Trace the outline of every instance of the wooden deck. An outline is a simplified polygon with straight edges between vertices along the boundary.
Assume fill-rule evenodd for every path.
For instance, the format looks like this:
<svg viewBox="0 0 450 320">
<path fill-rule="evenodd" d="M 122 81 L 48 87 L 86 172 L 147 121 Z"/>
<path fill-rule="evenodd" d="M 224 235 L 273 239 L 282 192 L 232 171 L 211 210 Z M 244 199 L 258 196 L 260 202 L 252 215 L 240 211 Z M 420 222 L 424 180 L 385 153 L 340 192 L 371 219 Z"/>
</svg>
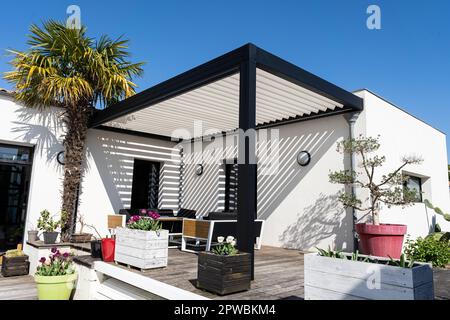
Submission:
<svg viewBox="0 0 450 320">
<path fill-rule="evenodd" d="M 117 266 L 168 284 L 203 296 L 212 299 L 272 300 L 283 299 L 289 300 L 302 299 L 304 295 L 303 284 L 304 280 L 303 269 L 303 256 L 299 251 L 268 247 L 264 247 L 260 250 L 255 252 L 255 278 L 250 291 L 238 293 L 222 297 L 196 288 L 195 284 L 197 265 L 197 255 L 180 251 L 176 249 L 169 249 L 169 264 L 166 268 L 150 270 L 145 272 L 141 272 L 135 269 L 131 269 L 121 266 Z M 0 300 L 37 300 L 37 290 L 32 276 L 25 276 L 5 278 L 0 276 Z M 434 269 L 434 282 L 436 299 L 450 300 L 450 270 Z"/>
<path fill-rule="evenodd" d="M 0 276 L 0 300 L 37 300 L 37 291 L 36 286 L 34 280 L 32 276 L 4 277 Z"/>
<path fill-rule="evenodd" d="M 304 294 L 303 285 L 303 255 L 297 250 L 291 250 L 269 247 L 264 247 L 260 250 L 255 251 L 255 279 L 252 283 L 251 290 L 221 297 L 211 293 L 196 288 L 195 284 L 197 276 L 197 254 L 182 252 L 176 249 L 169 249 L 169 263 L 167 267 L 162 269 L 155 269 L 142 272 L 133 268 L 129 269 L 123 266 L 118 266 L 165 283 L 206 297 L 212 299 L 225 299 L 262 300 L 295 299 L 303 299 Z"/>
</svg>

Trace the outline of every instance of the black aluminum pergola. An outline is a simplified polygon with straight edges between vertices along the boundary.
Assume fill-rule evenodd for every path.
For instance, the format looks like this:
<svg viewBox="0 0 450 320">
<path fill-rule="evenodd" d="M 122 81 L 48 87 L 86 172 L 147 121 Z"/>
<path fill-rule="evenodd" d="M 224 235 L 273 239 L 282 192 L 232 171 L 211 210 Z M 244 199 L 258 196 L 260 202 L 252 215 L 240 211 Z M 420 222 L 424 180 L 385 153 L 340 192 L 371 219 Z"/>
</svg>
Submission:
<svg viewBox="0 0 450 320">
<path fill-rule="evenodd" d="M 340 114 L 355 112 L 360 112 L 363 108 L 363 100 L 355 95 L 288 62 L 252 44 L 247 44 L 239 48 L 181 74 L 96 113 L 89 126 L 94 128 L 167 140 L 175 139 L 162 130 L 153 127 L 144 116 L 159 117 L 163 106 L 168 113 L 170 108 L 163 105 L 167 101 L 175 100 L 197 90 L 235 75 L 239 75 L 236 127 L 243 130 L 264 128 Z M 245 162 L 238 163 L 238 192 L 237 205 L 238 219 L 237 228 L 238 250 L 252 254 L 252 274 L 253 276 L 254 238 L 254 221 L 257 216 L 257 171 L 256 164 L 250 162 L 256 151 L 256 144 L 254 140 L 239 136 L 238 144 L 246 147 L 238 149 L 245 154 Z M 271 83 L 278 88 L 272 91 L 280 95 L 280 106 L 276 102 L 276 97 L 266 98 L 263 88 L 270 90 Z M 280 78 L 279 82 L 267 82 L 258 87 L 258 74 L 271 74 L 265 79 Z M 217 103 L 218 91 L 215 87 L 214 99 L 207 100 L 211 103 Z M 257 108 L 260 104 L 265 111 L 260 111 L 258 117 L 265 120 L 257 121 Z M 202 103 L 197 100 L 191 100 L 200 111 Z M 121 127 L 113 123 L 118 119 L 124 119 Z M 217 117 L 230 117 L 226 110 Z M 222 132 L 230 131 L 230 125 L 224 126 Z M 179 104 L 191 105 L 184 98 Z M 167 118 L 167 125 L 175 119 Z M 292 85 L 297 86 L 300 91 L 296 92 Z M 228 86 L 227 91 L 229 95 L 232 89 Z M 126 126 L 127 121 L 134 125 Z M 183 114 L 179 114 L 181 122 Z"/>
</svg>

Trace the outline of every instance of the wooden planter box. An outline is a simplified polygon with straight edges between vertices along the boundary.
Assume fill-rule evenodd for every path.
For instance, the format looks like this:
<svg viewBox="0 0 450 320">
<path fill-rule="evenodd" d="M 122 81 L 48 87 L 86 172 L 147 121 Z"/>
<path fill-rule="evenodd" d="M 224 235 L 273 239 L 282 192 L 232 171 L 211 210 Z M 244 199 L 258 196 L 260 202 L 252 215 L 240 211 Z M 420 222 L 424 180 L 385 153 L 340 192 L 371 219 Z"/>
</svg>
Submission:
<svg viewBox="0 0 450 320">
<path fill-rule="evenodd" d="M 226 256 L 218 255 L 208 252 L 200 252 L 198 256 L 198 270 L 197 287 L 222 295 L 249 290 L 251 281 L 251 256 L 246 253 L 242 253 L 232 256 Z"/>
<path fill-rule="evenodd" d="M 116 228 L 115 260 L 116 262 L 136 267 L 143 270 L 163 267 L 167 267 L 168 257 L 168 230 L 150 231 L 137 230 L 126 228 Z"/>
<path fill-rule="evenodd" d="M 26 256 L 14 257 L 3 257 L 2 262 L 1 272 L 4 277 L 16 276 L 27 275 L 29 274 L 29 269 L 30 263 L 28 260 L 28 256 L 24 255 Z"/>
<path fill-rule="evenodd" d="M 372 263 L 360 262 L 319 256 L 318 254 L 314 253 L 305 255 L 304 266 L 305 296 L 306 300 L 434 300 L 433 273 L 431 264 L 419 263 L 411 269 Z"/>
</svg>

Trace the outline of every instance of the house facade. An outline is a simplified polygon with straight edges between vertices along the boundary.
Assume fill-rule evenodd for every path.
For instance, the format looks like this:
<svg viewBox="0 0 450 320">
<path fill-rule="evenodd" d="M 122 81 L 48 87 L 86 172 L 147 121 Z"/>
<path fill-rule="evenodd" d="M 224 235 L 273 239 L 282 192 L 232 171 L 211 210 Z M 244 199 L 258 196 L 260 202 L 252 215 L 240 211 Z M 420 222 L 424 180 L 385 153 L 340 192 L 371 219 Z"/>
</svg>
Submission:
<svg viewBox="0 0 450 320">
<path fill-rule="evenodd" d="M 353 136 L 379 136 L 381 144 L 380 154 L 386 155 L 387 161 L 380 174 L 398 167 L 402 156 L 415 154 L 425 159 L 422 165 L 406 167 L 403 173 L 411 177 L 410 182 L 422 195 L 413 206 L 405 208 L 381 208 L 381 222 L 406 224 L 411 238 L 427 235 L 437 221 L 445 231 L 450 229 L 450 224 L 426 208 L 422 200 L 427 199 L 446 211 L 450 211 L 450 199 L 448 189 L 446 135 L 368 90 L 361 90 L 352 93 L 363 100 L 363 111 L 307 119 L 303 121 L 282 123 L 266 128 L 257 128 L 256 156 L 257 170 L 257 217 L 266 221 L 261 242 L 266 245 L 307 250 L 329 246 L 346 250 L 353 250 L 353 233 L 354 213 L 338 204 L 337 197 L 342 187 L 329 182 L 328 174 L 332 171 L 351 169 L 351 159 L 337 152 L 336 147 L 338 142 Z M 206 127 L 206 139 L 168 139 L 110 126 L 100 126 L 89 129 L 86 146 L 85 174 L 79 199 L 78 215 L 83 215 L 87 223 L 95 225 L 102 235 L 108 234 L 106 216 L 125 208 L 154 207 L 177 210 L 182 207 L 196 210 L 198 219 L 216 211 L 236 211 L 237 186 L 236 162 L 239 146 L 233 135 L 218 135 Z M 0 246 L 6 247 L 26 237 L 26 230 L 35 228 L 40 211 L 46 209 L 56 215 L 60 209 L 63 173 L 62 159 L 64 128 L 59 120 L 62 110 L 57 108 L 50 109 L 44 114 L 25 107 L 15 101 L 11 93 L 0 92 L 0 160 L 2 168 L 1 187 L 3 216 L 0 222 Z M 306 162 L 299 164 L 298 155 L 309 155 Z M 183 124 L 174 120 L 171 127 L 183 129 Z M 158 117 L 147 125 L 158 127 Z M 192 107 L 192 101 L 186 101 L 186 107 Z M 355 212 L 358 218 L 364 219 L 361 213 Z M 287 102 L 280 99 L 280 108 Z M 167 108 L 167 118 L 171 111 Z"/>
</svg>

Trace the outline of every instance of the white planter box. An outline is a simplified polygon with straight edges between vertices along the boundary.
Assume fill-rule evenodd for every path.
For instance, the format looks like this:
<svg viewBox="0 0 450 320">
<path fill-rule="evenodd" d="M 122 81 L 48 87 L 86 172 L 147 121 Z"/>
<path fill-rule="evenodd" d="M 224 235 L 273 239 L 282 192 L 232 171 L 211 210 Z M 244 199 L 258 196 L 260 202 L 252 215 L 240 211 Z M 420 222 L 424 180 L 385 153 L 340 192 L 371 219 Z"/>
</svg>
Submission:
<svg viewBox="0 0 450 320">
<path fill-rule="evenodd" d="M 142 269 L 148 269 L 166 267 L 168 260 L 168 230 L 150 231 L 137 230 L 126 228 L 116 228 L 116 235 L 115 261 Z"/>
<path fill-rule="evenodd" d="M 305 255 L 304 265 L 305 295 L 306 300 L 434 300 L 433 272 L 430 264 L 417 263 L 418 266 L 412 268 L 412 269 L 378 264 L 323 257 L 315 253 Z"/>
</svg>

